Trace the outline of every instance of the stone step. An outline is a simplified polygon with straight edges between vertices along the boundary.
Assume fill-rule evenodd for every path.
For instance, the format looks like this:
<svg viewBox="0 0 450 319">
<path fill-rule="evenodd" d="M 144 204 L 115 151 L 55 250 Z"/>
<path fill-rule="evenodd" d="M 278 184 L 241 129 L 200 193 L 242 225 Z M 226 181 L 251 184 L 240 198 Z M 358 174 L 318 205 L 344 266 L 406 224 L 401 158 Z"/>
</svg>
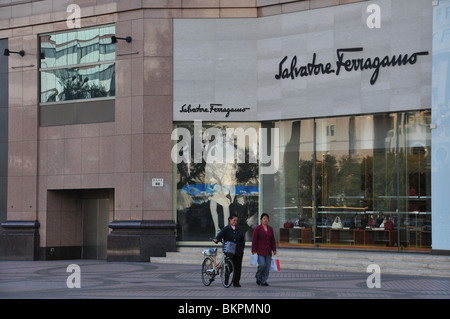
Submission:
<svg viewBox="0 0 450 319">
<path fill-rule="evenodd" d="M 377 261 L 384 260 L 396 262 L 409 262 L 432 263 L 450 263 L 450 256 L 439 256 L 427 254 L 403 253 L 394 253 L 390 252 L 386 253 L 380 252 L 357 252 L 339 251 L 302 249 L 293 250 L 295 249 L 279 249 L 278 252 L 277 258 L 297 258 L 318 259 L 333 260 L 337 259 L 352 260 L 368 260 Z M 190 258 L 198 255 L 202 259 L 201 251 L 205 249 L 200 247 L 180 247 L 177 252 L 168 252 L 167 257 L 185 256 L 185 257 Z M 250 258 L 250 250 L 246 248 L 244 258 Z"/>
<path fill-rule="evenodd" d="M 381 252 L 355 251 L 303 249 L 297 249 L 279 248 L 278 253 L 275 258 L 280 260 L 281 269 L 310 270 L 341 271 L 360 272 L 366 273 L 368 265 L 375 264 L 379 265 L 382 273 L 391 274 L 420 275 L 429 276 L 450 277 L 450 256 L 438 256 L 425 253 Z M 208 247 L 178 247 L 177 252 L 167 252 L 166 257 L 151 257 L 150 262 L 155 263 L 201 264 L 204 258 L 201 252 Z M 243 261 L 243 266 L 250 266 L 249 262 L 251 253 L 250 248 L 246 248 Z M 221 247 L 218 252 L 221 253 Z"/>
</svg>

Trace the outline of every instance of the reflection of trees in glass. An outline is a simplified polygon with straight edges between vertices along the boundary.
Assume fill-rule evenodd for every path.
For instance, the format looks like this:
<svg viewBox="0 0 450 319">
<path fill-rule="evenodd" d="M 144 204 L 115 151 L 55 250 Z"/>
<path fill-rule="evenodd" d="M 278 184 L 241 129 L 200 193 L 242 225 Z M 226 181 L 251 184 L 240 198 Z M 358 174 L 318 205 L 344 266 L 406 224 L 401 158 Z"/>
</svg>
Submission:
<svg viewBox="0 0 450 319">
<path fill-rule="evenodd" d="M 361 172 L 363 167 L 362 166 L 360 160 L 356 157 L 346 155 L 341 157 L 337 166 L 339 167 L 337 174 L 337 178 L 334 182 L 333 189 L 333 193 L 337 194 L 339 202 L 336 203 L 336 205 L 343 206 L 353 206 L 357 207 L 361 205 L 360 199 L 355 199 L 361 196 L 362 190 L 362 176 Z"/>
<path fill-rule="evenodd" d="M 99 97 L 105 97 L 108 95 L 107 91 L 104 86 L 99 85 L 94 83 L 89 83 L 89 79 L 87 77 L 82 80 L 81 81 L 81 77 L 71 77 L 73 78 L 63 80 L 59 80 L 63 88 L 62 92 L 60 94 L 60 100 L 71 100 L 92 98 Z"/>
<path fill-rule="evenodd" d="M 313 170 L 313 160 L 300 160 L 299 165 L 299 188 L 298 186 L 299 191 L 298 195 L 301 206 L 310 206 L 312 202 L 313 196 L 312 188 Z M 317 184 L 317 175 L 316 177 L 316 186 Z"/>
<path fill-rule="evenodd" d="M 397 196 L 397 157 L 395 152 L 389 151 L 384 152 L 380 152 L 374 155 L 373 166 L 373 195 L 374 203 L 373 210 L 385 211 L 389 211 L 396 208 L 397 205 L 395 196 Z"/>
<path fill-rule="evenodd" d="M 205 162 L 199 163 L 191 163 L 189 164 L 182 162 L 177 164 L 178 172 L 178 177 L 177 189 L 182 189 L 184 185 L 189 185 L 202 184 L 204 180 Z"/>
<path fill-rule="evenodd" d="M 184 185 L 205 184 L 205 170 L 206 164 L 203 158 L 202 163 L 194 163 L 194 154 L 195 150 L 194 145 L 194 134 L 197 134 L 201 132 L 194 132 L 194 126 L 190 125 L 182 126 L 190 131 L 191 141 L 187 141 L 190 146 L 191 155 L 190 153 L 191 161 L 189 164 L 182 162 L 177 165 L 179 177 L 177 185 L 177 189 L 181 189 Z M 238 186 L 258 186 L 259 180 L 258 176 L 259 172 L 259 166 L 258 162 L 254 163 L 248 163 L 250 149 L 247 145 L 244 150 L 240 149 L 236 149 L 236 142 L 235 145 L 236 158 L 239 152 L 244 152 L 246 161 L 243 163 L 237 163 L 236 180 Z M 225 124 L 219 126 L 217 123 L 202 123 L 202 130 L 201 134 L 203 135 L 204 130 L 211 128 L 217 128 L 224 133 L 227 127 Z M 214 141 L 213 137 L 210 141 L 202 140 L 203 145 Z M 203 146 L 201 150 L 204 150 Z"/>
<path fill-rule="evenodd" d="M 329 155 L 324 156 L 324 161 L 316 161 L 316 198 L 318 206 L 345 206 L 366 207 L 370 210 L 393 211 L 397 208 L 397 192 L 400 196 L 400 211 L 408 211 L 407 203 L 403 198 L 408 198 L 411 187 L 418 193 L 419 187 L 426 188 L 417 181 L 419 174 L 424 179 L 420 183 L 427 184 L 426 167 L 426 160 L 422 154 L 409 154 L 403 151 L 399 152 L 398 165 L 396 153 L 390 151 L 361 158 L 349 156 L 341 156 L 337 161 L 335 156 Z M 312 188 L 313 166 L 313 160 L 299 160 L 298 194 L 299 202 L 306 199 L 310 200 L 313 196 Z M 399 172 L 399 190 L 397 190 L 397 168 Z M 419 159 L 425 163 L 418 166 Z M 303 201 L 303 205 L 308 204 Z"/>
<path fill-rule="evenodd" d="M 64 70 L 57 73 L 57 77 L 61 87 L 63 91 L 59 92 L 54 88 L 54 93 L 47 98 L 46 102 L 67 101 L 72 100 L 93 98 L 106 97 L 109 95 L 107 89 L 102 85 L 95 83 L 91 83 L 88 77 L 83 78 L 79 75 L 67 76 L 68 71 Z"/>
<path fill-rule="evenodd" d="M 252 163 L 247 162 L 243 163 L 239 163 L 237 164 L 237 168 L 236 177 L 238 185 L 246 186 L 249 185 L 256 186 L 258 185 L 258 181 L 259 167 L 258 163 Z M 249 150 L 247 146 L 245 149 L 245 154 L 246 154 L 245 158 L 248 159 L 249 157 Z"/>
<path fill-rule="evenodd" d="M 361 172 L 362 176 L 361 183 L 362 183 L 361 187 L 363 198 L 361 203 L 363 207 L 367 207 L 371 209 L 373 208 L 374 200 L 373 201 L 374 190 L 373 185 L 374 181 L 373 174 L 373 168 L 374 156 L 366 156 L 362 159 L 361 166 Z"/>
<path fill-rule="evenodd" d="M 372 156 L 367 156 L 361 159 L 354 156 L 342 156 L 337 160 L 335 156 L 327 154 L 316 160 L 316 178 L 314 184 L 316 188 L 316 202 L 318 206 L 352 206 L 359 207 L 371 205 L 373 201 L 372 196 Z M 313 195 L 313 178 L 314 164 L 313 160 L 299 160 L 299 180 L 298 191 L 299 201 L 308 204 L 303 200 L 312 201 Z"/>
<path fill-rule="evenodd" d="M 190 148 L 190 163 L 180 162 L 182 163 L 177 164 L 178 174 L 178 178 L 177 189 L 182 189 L 186 185 L 204 184 L 205 168 L 205 162 L 197 163 L 194 162 L 194 137 L 194 126 L 190 125 L 184 125 L 182 127 L 190 131 L 191 141 L 186 141 Z M 186 149 L 182 151 L 187 151 Z"/>
<path fill-rule="evenodd" d="M 313 186 L 313 160 L 299 160 L 298 197 L 301 206 L 308 206 L 312 202 L 314 184 L 316 193 L 316 205 L 321 206 L 343 206 L 368 207 L 368 210 L 393 211 L 397 208 L 397 156 L 395 152 L 386 152 L 374 152 L 374 156 L 367 156 L 360 158 L 353 156 L 341 156 L 337 161 L 335 156 L 327 154 L 323 156 L 323 161 L 318 156 L 316 164 L 316 179 Z M 425 174 L 426 162 L 422 154 L 407 154 L 401 150 L 399 157 L 398 169 L 399 169 L 400 196 L 407 197 L 411 187 L 419 187 L 418 183 L 412 178 L 410 172 L 416 168 L 417 157 L 421 156 L 424 163 L 420 173 Z M 400 211 L 407 211 L 406 201 L 400 200 Z M 295 197 L 295 193 L 285 195 Z M 281 172 L 285 174 L 290 172 Z"/>
</svg>

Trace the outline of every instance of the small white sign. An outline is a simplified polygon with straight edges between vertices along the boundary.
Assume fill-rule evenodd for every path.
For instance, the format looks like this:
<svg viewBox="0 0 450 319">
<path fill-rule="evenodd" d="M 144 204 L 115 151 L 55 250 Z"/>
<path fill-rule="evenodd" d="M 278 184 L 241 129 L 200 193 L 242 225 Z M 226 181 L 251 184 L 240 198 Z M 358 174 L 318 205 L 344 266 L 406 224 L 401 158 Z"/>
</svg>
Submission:
<svg viewBox="0 0 450 319">
<path fill-rule="evenodd" d="M 162 178 L 152 178 L 152 186 L 155 187 L 163 187 L 164 185 L 164 179 Z"/>
</svg>

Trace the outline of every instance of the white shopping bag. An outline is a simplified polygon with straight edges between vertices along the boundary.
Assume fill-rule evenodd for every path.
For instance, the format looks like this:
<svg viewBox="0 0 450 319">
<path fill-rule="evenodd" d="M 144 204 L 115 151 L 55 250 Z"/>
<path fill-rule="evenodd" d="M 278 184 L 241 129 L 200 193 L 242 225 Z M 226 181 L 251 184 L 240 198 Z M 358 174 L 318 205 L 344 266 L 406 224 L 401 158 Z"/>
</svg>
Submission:
<svg viewBox="0 0 450 319">
<path fill-rule="evenodd" d="M 271 264 L 271 271 L 280 271 L 280 263 L 278 259 L 272 259 Z"/>
<path fill-rule="evenodd" d="M 250 258 L 250 265 L 253 266 L 257 266 L 257 262 L 258 256 L 257 254 L 252 254 Z"/>
</svg>

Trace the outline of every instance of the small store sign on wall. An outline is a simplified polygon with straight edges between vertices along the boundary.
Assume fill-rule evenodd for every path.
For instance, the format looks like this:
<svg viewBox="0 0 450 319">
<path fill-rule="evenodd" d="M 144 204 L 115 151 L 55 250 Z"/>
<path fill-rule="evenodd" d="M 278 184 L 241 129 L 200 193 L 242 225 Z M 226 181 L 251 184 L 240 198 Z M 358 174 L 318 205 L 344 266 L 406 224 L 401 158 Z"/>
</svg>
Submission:
<svg viewBox="0 0 450 319">
<path fill-rule="evenodd" d="M 163 187 L 164 185 L 164 179 L 162 178 L 152 178 L 152 187 Z"/>
</svg>

